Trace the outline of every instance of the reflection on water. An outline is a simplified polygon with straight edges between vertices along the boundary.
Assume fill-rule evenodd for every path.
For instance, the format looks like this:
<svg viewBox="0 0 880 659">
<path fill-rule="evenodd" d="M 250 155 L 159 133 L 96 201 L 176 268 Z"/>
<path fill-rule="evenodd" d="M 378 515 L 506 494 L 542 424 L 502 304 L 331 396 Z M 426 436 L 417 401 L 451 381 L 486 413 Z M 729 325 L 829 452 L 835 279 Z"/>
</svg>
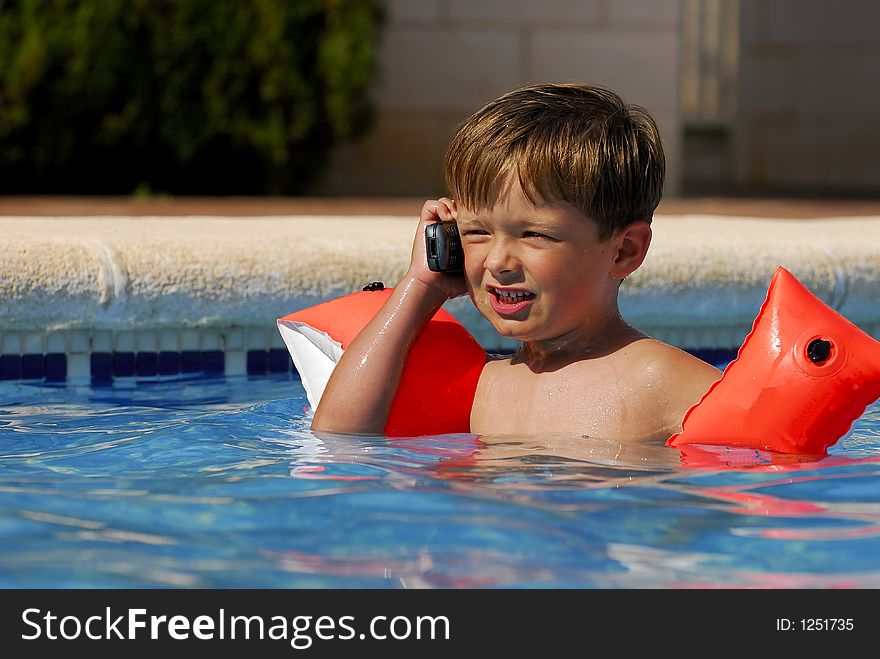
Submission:
<svg viewBox="0 0 880 659">
<path fill-rule="evenodd" d="M 829 456 L 820 459 L 720 447 L 689 447 L 683 452 L 660 445 L 623 445 L 610 441 L 554 436 L 531 437 L 455 435 L 410 439 L 312 434 L 304 393 L 297 382 L 268 378 L 257 380 L 206 380 L 100 390 L 4 384 L 0 393 L 0 586 L 332 587 L 810 587 L 879 587 L 880 579 L 880 404 L 872 406 Z"/>
</svg>

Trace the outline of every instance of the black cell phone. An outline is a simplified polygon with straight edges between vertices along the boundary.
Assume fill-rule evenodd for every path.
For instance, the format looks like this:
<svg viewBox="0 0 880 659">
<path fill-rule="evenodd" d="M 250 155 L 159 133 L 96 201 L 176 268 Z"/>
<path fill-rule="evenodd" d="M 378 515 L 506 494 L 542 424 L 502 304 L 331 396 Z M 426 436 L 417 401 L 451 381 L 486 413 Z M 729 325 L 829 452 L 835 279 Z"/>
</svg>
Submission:
<svg viewBox="0 0 880 659">
<path fill-rule="evenodd" d="M 425 237 L 428 267 L 431 271 L 440 272 L 463 272 L 464 257 L 457 225 L 453 220 L 428 224 L 425 229 Z"/>
</svg>

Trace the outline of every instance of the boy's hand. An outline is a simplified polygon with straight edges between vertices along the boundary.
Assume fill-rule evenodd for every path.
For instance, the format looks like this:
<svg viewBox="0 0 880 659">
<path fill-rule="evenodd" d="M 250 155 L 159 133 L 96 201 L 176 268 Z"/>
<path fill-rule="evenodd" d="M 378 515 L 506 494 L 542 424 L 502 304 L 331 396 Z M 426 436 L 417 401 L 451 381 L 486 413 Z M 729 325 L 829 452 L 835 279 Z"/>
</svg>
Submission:
<svg viewBox="0 0 880 659">
<path fill-rule="evenodd" d="M 410 264 L 407 276 L 420 282 L 433 291 L 443 295 L 445 299 L 455 298 L 466 293 L 464 276 L 460 274 L 444 273 L 431 271 L 428 267 L 425 240 L 425 227 L 431 223 L 441 221 L 453 221 L 455 217 L 455 204 L 453 200 L 444 197 L 437 200 L 428 200 L 423 206 L 417 231 L 414 240 Z"/>
</svg>

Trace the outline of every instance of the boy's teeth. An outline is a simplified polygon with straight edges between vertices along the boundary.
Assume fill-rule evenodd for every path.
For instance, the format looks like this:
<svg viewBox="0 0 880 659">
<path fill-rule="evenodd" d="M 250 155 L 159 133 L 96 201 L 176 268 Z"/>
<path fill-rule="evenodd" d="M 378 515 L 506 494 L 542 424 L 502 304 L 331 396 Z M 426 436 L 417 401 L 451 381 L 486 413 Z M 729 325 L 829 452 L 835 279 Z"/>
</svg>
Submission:
<svg viewBox="0 0 880 659">
<path fill-rule="evenodd" d="M 497 290 L 498 297 L 503 301 L 508 302 L 513 302 L 524 299 L 526 297 L 527 293 L 523 291 L 505 291 Z"/>
</svg>

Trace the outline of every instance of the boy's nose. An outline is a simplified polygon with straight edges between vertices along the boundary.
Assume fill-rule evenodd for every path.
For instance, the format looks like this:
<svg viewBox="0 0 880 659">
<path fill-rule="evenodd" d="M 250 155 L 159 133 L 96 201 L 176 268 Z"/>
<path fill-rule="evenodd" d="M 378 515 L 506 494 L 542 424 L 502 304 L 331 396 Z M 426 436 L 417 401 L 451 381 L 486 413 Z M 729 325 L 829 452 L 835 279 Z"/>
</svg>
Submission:
<svg viewBox="0 0 880 659">
<path fill-rule="evenodd" d="M 517 270 L 519 267 L 519 262 L 514 251 L 506 241 L 502 240 L 495 240 L 491 246 L 484 261 L 484 268 L 495 276 L 505 273 Z"/>
</svg>

